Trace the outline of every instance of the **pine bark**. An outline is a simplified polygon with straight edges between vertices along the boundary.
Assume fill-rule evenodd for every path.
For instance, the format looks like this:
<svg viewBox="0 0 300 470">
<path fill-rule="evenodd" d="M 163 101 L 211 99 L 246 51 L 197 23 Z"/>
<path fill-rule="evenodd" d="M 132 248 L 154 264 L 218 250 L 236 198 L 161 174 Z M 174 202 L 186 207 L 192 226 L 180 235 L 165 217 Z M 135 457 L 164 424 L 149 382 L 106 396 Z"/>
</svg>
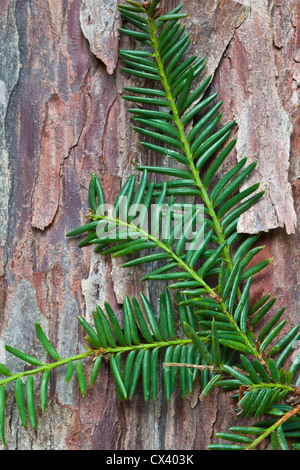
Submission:
<svg viewBox="0 0 300 470">
<path fill-rule="evenodd" d="M 117 54 L 118 48 L 134 47 L 134 43 L 118 34 L 120 20 L 115 0 L 2 0 L 0 7 L 0 250 L 0 361 L 15 370 L 21 370 L 20 362 L 5 355 L 3 344 L 7 343 L 30 354 L 42 354 L 34 334 L 34 322 L 39 322 L 61 355 L 66 357 L 82 350 L 83 338 L 77 319 L 78 313 L 90 321 L 95 302 L 102 306 L 106 299 L 120 314 L 125 294 L 138 296 L 141 290 L 156 304 L 161 285 L 140 283 L 143 269 L 123 270 L 120 261 L 97 256 L 89 248 L 79 249 L 76 240 L 68 240 L 64 234 L 84 222 L 88 206 L 87 192 L 91 173 L 96 173 L 101 179 L 108 202 L 112 202 L 126 179 L 140 163 L 153 164 L 161 161 L 158 156 L 144 151 L 131 127 L 127 104 L 121 98 L 122 87 L 133 83 L 132 79 L 120 72 Z M 222 123 L 236 119 L 237 147 L 226 167 L 245 156 L 259 161 L 250 183 L 260 180 L 266 192 L 264 199 L 240 220 L 240 233 L 264 232 L 261 241 L 266 247 L 260 255 L 264 258 L 274 257 L 274 262 L 254 281 L 253 298 L 268 292 L 277 297 L 278 309 L 285 304 L 289 327 L 299 321 L 299 231 L 296 227 L 300 212 L 299 117 L 300 51 L 300 2 L 277 0 L 185 0 L 184 11 L 190 15 L 185 21 L 192 38 L 191 52 L 208 58 L 205 75 L 214 75 L 210 91 L 217 91 L 224 102 Z M 117 402 L 109 369 L 104 367 L 96 385 L 81 399 L 75 380 L 65 386 L 62 370 L 51 376 L 50 401 L 43 416 L 38 404 L 38 434 L 22 429 L 12 395 L 8 397 L 7 418 L 7 449 L 127 449 L 203 449 L 214 440 L 214 430 L 225 430 L 236 422 L 233 402 L 217 390 L 203 402 L 198 399 L 198 389 L 193 396 L 182 401 L 177 390 L 168 404 L 161 393 L 156 402 L 144 405 L 140 388 L 133 401 Z M 178 5 L 178 0 L 163 0 L 163 8 L 168 11 Z"/>
</svg>

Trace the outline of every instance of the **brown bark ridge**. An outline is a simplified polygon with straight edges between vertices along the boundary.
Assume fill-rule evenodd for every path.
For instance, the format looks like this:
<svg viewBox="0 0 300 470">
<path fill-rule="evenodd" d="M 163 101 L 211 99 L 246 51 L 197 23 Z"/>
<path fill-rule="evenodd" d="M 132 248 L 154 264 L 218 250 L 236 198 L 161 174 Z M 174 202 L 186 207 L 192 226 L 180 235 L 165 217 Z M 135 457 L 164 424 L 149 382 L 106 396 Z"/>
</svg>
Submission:
<svg viewBox="0 0 300 470">
<path fill-rule="evenodd" d="M 120 312 L 125 293 L 136 296 L 141 289 L 156 303 L 159 292 L 159 284 L 141 285 L 141 269 L 121 270 L 119 261 L 97 257 L 90 249 L 78 250 L 76 240 L 66 240 L 65 233 L 83 223 L 88 206 L 87 193 L 91 171 L 97 173 L 102 180 L 107 199 L 112 202 L 123 181 L 142 162 L 159 162 L 158 157 L 144 152 L 131 128 L 126 103 L 121 100 L 122 86 L 132 83 L 131 79 L 121 74 L 117 65 L 118 31 L 119 20 L 115 0 L 23 0 L 2 0 L 0 7 L 0 234 L 0 306 L 0 360 L 14 370 L 20 370 L 20 362 L 6 356 L 3 344 L 7 343 L 31 354 L 40 353 L 34 332 L 34 321 L 40 323 L 63 358 L 83 350 L 81 334 L 76 317 L 79 313 L 89 320 L 95 303 L 103 304 L 106 299 Z M 278 306 L 286 305 L 290 325 L 299 319 L 299 234 L 296 221 L 300 211 L 299 117 L 300 52 L 300 1 L 266 0 L 203 0 L 186 0 L 184 10 L 191 16 L 185 21 L 192 37 L 192 51 L 207 56 L 207 73 L 215 75 L 210 89 L 217 90 L 223 102 L 223 123 L 234 118 L 237 123 L 238 146 L 231 163 L 247 155 L 251 159 L 259 159 L 253 180 L 260 179 L 266 192 L 265 198 L 240 220 L 239 232 L 265 231 L 263 258 L 274 256 L 274 261 L 255 282 L 253 296 L 269 291 L 278 298 Z M 7 399 L 7 449 L 203 449 L 212 442 L 214 429 L 223 430 L 236 423 L 232 401 L 217 391 L 202 403 L 196 396 L 182 401 L 176 392 L 168 405 L 161 393 L 156 402 L 144 406 L 140 391 L 131 402 L 118 403 L 108 369 L 104 368 L 96 384 L 81 400 L 75 380 L 65 386 L 62 371 L 51 377 L 50 400 L 45 413 L 41 414 L 38 403 L 38 434 L 22 429 L 12 395 Z M 178 4 L 178 0 L 164 0 L 163 6 L 168 11 Z M 121 38 L 121 47 L 133 47 L 128 38 Z"/>
</svg>

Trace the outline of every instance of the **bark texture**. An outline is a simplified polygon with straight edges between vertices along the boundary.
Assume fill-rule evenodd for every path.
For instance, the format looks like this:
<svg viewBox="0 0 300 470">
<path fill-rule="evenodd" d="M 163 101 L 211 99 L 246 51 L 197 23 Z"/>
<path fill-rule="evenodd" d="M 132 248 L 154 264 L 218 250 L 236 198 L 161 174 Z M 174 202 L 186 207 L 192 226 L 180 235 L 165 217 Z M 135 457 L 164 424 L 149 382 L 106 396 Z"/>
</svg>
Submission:
<svg viewBox="0 0 300 470">
<path fill-rule="evenodd" d="M 2 344 L 7 343 L 31 354 L 40 350 L 34 333 L 34 321 L 40 323 L 63 358 L 83 350 L 80 330 L 76 317 L 79 313 L 89 320 L 96 301 L 101 307 L 106 299 L 120 312 L 125 294 L 137 295 L 141 289 L 155 302 L 161 286 L 141 284 L 142 270 L 121 270 L 120 261 L 97 257 L 90 249 L 78 249 L 76 240 L 66 240 L 65 233 L 83 223 L 88 206 L 87 193 L 91 171 L 99 175 L 109 202 L 113 201 L 122 183 L 140 163 L 158 162 L 159 158 L 143 150 L 131 128 L 126 104 L 121 98 L 122 87 L 133 82 L 118 71 L 117 60 L 119 16 L 116 9 L 116 0 L 2 0 L 0 7 L 0 255 L 0 361 L 15 370 L 20 370 L 19 360 L 7 358 Z M 299 96 L 300 74 L 300 0 L 202 0 L 186 0 L 184 9 L 190 16 L 185 20 L 192 37 L 192 52 L 207 57 L 207 74 L 215 75 L 211 87 L 223 101 L 223 122 L 233 119 L 237 122 L 238 147 L 228 165 L 245 156 L 259 161 L 256 171 L 249 184 L 259 179 L 266 192 L 265 198 L 240 220 L 239 230 L 247 234 L 265 230 L 263 258 L 274 257 L 274 261 L 255 282 L 252 296 L 269 292 L 278 298 L 278 308 L 285 304 L 290 326 L 299 320 L 299 251 L 300 179 Z M 95 387 L 88 391 L 84 400 L 80 398 L 75 380 L 66 386 L 61 371 L 51 377 L 50 401 L 44 414 L 38 409 L 38 432 L 24 431 L 19 421 L 15 403 L 9 397 L 7 411 L 7 448 L 12 449 L 202 449 L 212 441 L 214 429 L 223 430 L 236 423 L 232 401 L 216 391 L 204 402 L 198 401 L 198 394 L 183 401 L 176 392 L 168 405 L 161 394 L 155 403 L 144 405 L 139 392 L 131 402 L 118 403 L 109 371 L 104 367 Z M 179 4 L 178 0 L 164 0 L 163 6 L 167 11 Z M 129 46 L 129 38 L 121 38 L 121 47 Z"/>
</svg>

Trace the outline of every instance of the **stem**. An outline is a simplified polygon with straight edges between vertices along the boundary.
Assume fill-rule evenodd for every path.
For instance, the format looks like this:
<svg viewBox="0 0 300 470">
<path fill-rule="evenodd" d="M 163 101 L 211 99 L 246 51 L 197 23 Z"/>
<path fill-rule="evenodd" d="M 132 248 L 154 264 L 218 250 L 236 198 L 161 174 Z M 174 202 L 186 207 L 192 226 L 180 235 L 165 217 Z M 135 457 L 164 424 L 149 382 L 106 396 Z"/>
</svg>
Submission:
<svg viewBox="0 0 300 470">
<path fill-rule="evenodd" d="M 277 383 L 265 383 L 261 382 L 263 383 L 253 384 L 252 384 L 250 388 L 251 390 L 264 387 L 265 388 L 277 388 L 282 390 L 286 390 L 289 392 L 293 392 L 294 390 L 294 388 L 292 386 L 279 384 Z"/>
<path fill-rule="evenodd" d="M 162 341 L 148 344 L 144 343 L 136 345 L 118 347 L 114 348 L 102 349 L 104 355 L 105 354 L 112 354 L 110 353 L 116 354 L 120 352 L 122 353 L 134 350 L 134 351 L 143 349 L 146 350 L 146 349 L 159 348 L 170 346 L 183 345 L 192 343 L 192 339 L 176 339 L 178 340 Z"/>
<path fill-rule="evenodd" d="M 194 163 L 194 158 L 187 138 L 185 134 L 184 126 L 181 121 L 178 110 L 169 85 L 167 77 L 165 73 L 164 66 L 160 55 L 157 37 L 157 31 L 154 20 L 149 14 L 148 17 L 149 25 L 152 36 L 152 41 L 155 53 L 155 57 L 162 82 L 166 93 L 166 97 L 169 102 L 175 123 L 177 127 L 186 156 L 188 160 L 191 172 L 192 172 L 193 178 L 200 191 L 203 200 L 213 221 L 215 227 L 215 231 L 220 245 L 224 243 L 225 239 L 220 221 L 214 209 L 213 205 L 205 188 L 202 182 L 198 171 Z M 224 258 L 230 271 L 233 269 L 228 246 L 223 249 Z"/>
<path fill-rule="evenodd" d="M 144 343 L 136 345 L 128 346 L 123 346 L 112 348 L 102 348 L 98 350 L 89 350 L 84 353 L 61 360 L 50 364 L 46 364 L 31 370 L 21 372 L 17 374 L 12 375 L 0 381 L 0 386 L 5 385 L 17 379 L 25 376 L 34 375 L 44 371 L 53 369 L 59 367 L 72 361 L 78 361 L 90 356 L 98 356 L 101 350 L 101 355 L 122 353 L 131 351 L 136 350 L 167 347 L 168 346 L 172 346 L 188 344 L 192 343 L 192 339 L 177 339 L 179 340 L 164 341 L 147 344 Z"/>
<path fill-rule="evenodd" d="M 203 286 L 212 297 L 217 299 L 218 297 L 214 290 L 204 281 L 202 277 L 201 277 L 177 255 L 173 252 L 171 248 L 157 238 L 151 235 L 144 230 L 131 223 L 127 223 L 127 222 L 120 219 L 103 216 L 96 216 L 93 220 L 104 220 L 115 223 L 118 225 L 126 227 L 135 231 L 141 234 L 145 238 L 156 243 L 157 246 L 165 251 L 186 271 L 197 281 Z"/>
<path fill-rule="evenodd" d="M 170 255 L 170 257 L 174 259 L 184 270 L 190 274 L 192 278 L 196 280 L 207 292 L 212 298 L 219 302 L 222 307 L 224 313 L 227 317 L 230 322 L 235 328 L 237 332 L 243 339 L 245 343 L 251 349 L 253 353 L 256 357 L 260 358 L 260 355 L 257 349 L 252 345 L 247 336 L 239 327 L 234 318 L 227 309 L 225 303 L 211 287 L 200 277 L 196 271 L 187 264 L 185 262 L 182 258 L 174 253 L 170 247 L 165 244 L 155 237 L 151 235 L 144 230 L 131 223 L 115 218 L 109 217 L 105 216 L 95 216 L 93 220 L 105 220 L 128 228 L 141 234 L 145 238 L 154 242 L 158 247 L 162 249 Z"/>
<path fill-rule="evenodd" d="M 193 368 L 199 370 L 210 370 L 211 372 L 215 372 L 216 368 L 215 366 L 201 365 L 197 365 L 185 363 L 179 363 L 167 362 L 163 364 L 165 368 L 166 367 L 170 367 L 187 368 Z"/>
<path fill-rule="evenodd" d="M 80 360 L 97 353 L 97 351 L 93 350 L 89 350 L 84 353 L 55 362 L 48 364 L 43 365 L 34 369 L 33 369 L 9 376 L 6 379 L 0 380 L 0 386 L 2 385 L 6 385 L 11 382 L 19 378 L 21 378 L 25 376 L 34 375 L 40 372 L 44 372 L 44 371 L 53 369 L 57 367 L 59 367 L 71 361 L 76 361 Z"/>
<path fill-rule="evenodd" d="M 291 417 L 300 412 L 300 405 L 298 405 L 279 419 L 276 423 L 270 427 L 260 436 L 251 443 L 245 450 L 253 450 L 258 444 L 272 433 Z"/>
<path fill-rule="evenodd" d="M 199 188 L 202 199 L 207 207 L 208 213 L 213 221 L 219 245 L 225 242 L 226 239 L 219 219 L 215 211 L 207 191 L 202 182 L 200 177 L 199 172 L 194 163 L 194 157 L 190 147 L 190 145 L 186 136 L 184 126 L 180 118 L 176 103 L 172 93 L 160 54 L 157 36 L 157 29 L 153 17 L 148 12 L 148 23 L 151 34 L 151 38 L 154 50 L 154 54 L 161 79 L 173 116 L 173 118 L 178 130 L 185 154 L 189 163 L 189 165 L 195 184 Z M 260 357 L 258 350 L 252 346 L 246 334 L 242 332 L 234 320 L 231 314 L 227 310 L 225 303 L 220 299 L 210 287 L 207 290 L 211 296 L 219 300 L 224 312 L 232 323 L 234 324 L 238 332 L 243 338 L 245 342 L 253 351 L 256 357 Z M 198 280 L 203 287 L 207 288 L 208 286 L 204 286 L 203 282 L 196 273 L 192 274 L 191 270 L 188 265 L 177 259 L 172 255 L 173 258 L 188 272 L 192 275 L 194 279 Z M 227 244 L 223 250 L 224 259 L 231 273 L 233 267 L 230 255 L 229 247 Z M 241 293 L 239 287 L 237 294 L 240 299 Z"/>
</svg>

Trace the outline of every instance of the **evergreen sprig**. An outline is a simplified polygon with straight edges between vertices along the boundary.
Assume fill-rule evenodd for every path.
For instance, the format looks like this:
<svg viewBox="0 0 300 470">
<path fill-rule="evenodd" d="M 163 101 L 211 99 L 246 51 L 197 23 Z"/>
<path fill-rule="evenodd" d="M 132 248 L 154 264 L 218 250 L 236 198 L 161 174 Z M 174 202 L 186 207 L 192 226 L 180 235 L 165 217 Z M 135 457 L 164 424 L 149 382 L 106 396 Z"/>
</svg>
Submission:
<svg viewBox="0 0 300 470">
<path fill-rule="evenodd" d="M 154 270 L 145 275 L 144 280 L 169 281 L 169 286 L 161 293 L 158 313 L 142 293 L 141 302 L 125 297 L 121 323 L 107 302 L 103 311 L 98 305 L 93 314 L 93 327 L 81 315 L 77 318 L 85 331 L 88 345 L 85 352 L 71 358 L 61 359 L 38 324 L 36 330 L 39 340 L 54 362 L 46 364 L 7 345 L 6 350 L 35 368 L 14 375 L 0 363 L 0 372 L 5 378 L 0 380 L 0 437 L 4 443 L 5 389 L 10 382 L 15 382 L 15 397 L 23 427 L 28 425 L 23 389 L 24 378 L 28 416 L 32 427 L 36 427 L 33 376 L 41 374 L 40 390 L 41 408 L 45 409 L 51 369 L 66 365 L 66 382 L 71 379 L 74 363 L 81 393 L 85 394 L 87 387 L 84 369 L 84 358 L 94 357 L 89 385 L 94 386 L 104 356 L 108 360 L 116 385 L 117 396 L 121 400 L 133 397 L 140 376 L 145 402 L 157 397 L 158 385 L 159 350 L 163 350 L 163 377 L 165 393 L 168 401 L 175 388 L 177 370 L 182 398 L 192 392 L 196 377 L 200 376 L 202 400 L 217 386 L 226 391 L 236 391 L 233 397 L 237 402 L 236 415 L 256 419 L 264 415 L 272 418 L 256 421 L 248 427 L 233 427 L 227 432 L 216 432 L 217 438 L 228 443 L 210 444 L 209 449 L 254 449 L 270 435 L 272 449 L 288 449 L 290 441 L 293 449 L 300 449 L 300 396 L 299 353 L 287 369 L 284 365 L 300 335 L 299 324 L 280 335 L 287 322 L 281 319 L 285 308 L 272 311 L 276 299 L 267 294 L 251 305 L 251 288 L 253 276 L 265 268 L 271 259 L 255 263 L 255 257 L 264 247 L 256 245 L 260 235 L 242 236 L 237 231 L 238 219 L 264 195 L 257 183 L 240 190 L 255 167 L 256 161 L 248 164 L 246 157 L 219 176 L 223 164 L 235 146 L 236 139 L 227 142 L 235 122 L 220 126 L 222 101 L 216 101 L 217 94 L 209 94 L 210 77 L 195 85 L 205 66 L 205 58 L 186 57 L 191 38 L 180 24 L 183 4 L 164 16 L 158 7 L 160 0 L 141 3 L 129 0 L 118 7 L 125 22 L 119 31 L 142 44 L 138 49 L 120 50 L 123 72 L 139 79 L 139 86 L 126 87 L 123 99 L 139 106 L 129 109 L 134 124 L 133 129 L 143 136 L 142 146 L 171 160 L 169 166 L 140 166 L 141 176 L 137 185 L 135 175 L 131 175 L 122 187 L 109 215 L 105 209 L 105 197 L 99 178 L 93 173 L 90 181 L 88 223 L 68 233 L 69 237 L 86 235 L 79 243 L 80 247 L 94 245 L 97 253 L 119 257 L 131 256 L 122 266 L 127 267 L 156 263 Z M 203 205 L 201 229 L 194 233 L 193 228 L 199 217 L 199 200 Z M 148 216 L 154 202 L 154 209 L 151 213 L 154 231 L 147 228 Z M 159 183 L 153 181 L 152 175 L 159 175 L 166 180 Z M 186 196 L 195 196 L 195 203 L 186 203 Z M 189 210 L 188 218 L 183 215 L 186 206 Z"/>
</svg>

